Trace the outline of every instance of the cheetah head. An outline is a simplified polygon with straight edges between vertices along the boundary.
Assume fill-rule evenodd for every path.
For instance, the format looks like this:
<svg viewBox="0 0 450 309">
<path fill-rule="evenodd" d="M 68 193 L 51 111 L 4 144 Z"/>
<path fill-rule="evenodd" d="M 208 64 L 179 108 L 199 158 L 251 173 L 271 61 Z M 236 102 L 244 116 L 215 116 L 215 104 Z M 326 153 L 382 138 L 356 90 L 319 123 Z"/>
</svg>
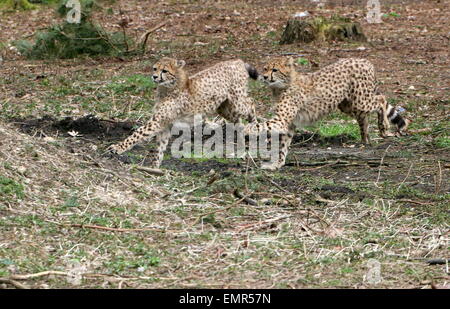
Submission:
<svg viewBox="0 0 450 309">
<path fill-rule="evenodd" d="M 180 76 L 180 73 L 183 68 L 186 62 L 182 60 L 177 60 L 172 58 L 164 57 L 154 64 L 153 67 L 152 78 L 154 82 L 160 85 L 168 87 L 175 85 Z"/>
<path fill-rule="evenodd" d="M 268 61 L 265 65 L 263 69 L 262 78 L 265 83 L 271 88 L 284 89 L 288 87 L 290 82 L 291 76 L 291 71 L 295 70 L 294 65 L 293 58 L 289 57 L 276 57 L 278 58 L 273 58 Z"/>
</svg>

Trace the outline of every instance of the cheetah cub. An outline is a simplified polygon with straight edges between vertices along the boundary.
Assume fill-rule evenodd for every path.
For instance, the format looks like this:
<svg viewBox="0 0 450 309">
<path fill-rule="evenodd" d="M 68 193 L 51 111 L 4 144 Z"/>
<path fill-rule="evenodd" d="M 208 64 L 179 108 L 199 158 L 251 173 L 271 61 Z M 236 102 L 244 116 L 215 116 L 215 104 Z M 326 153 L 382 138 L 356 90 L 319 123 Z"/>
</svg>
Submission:
<svg viewBox="0 0 450 309">
<path fill-rule="evenodd" d="M 222 62 L 189 77 L 185 73 L 183 69 L 185 63 L 172 59 L 169 66 L 154 66 L 155 70 L 154 77 L 160 85 L 172 90 L 160 90 L 158 96 L 164 97 L 161 101 L 156 103 L 154 113 L 150 120 L 122 142 L 108 148 L 113 153 L 120 154 L 130 149 L 137 143 L 144 139 L 156 138 L 158 146 L 157 152 L 150 157 L 154 167 L 159 167 L 169 140 L 171 126 L 176 122 L 192 122 L 193 116 L 200 114 L 205 116 L 218 115 L 235 124 L 243 118 L 253 122 L 256 121 L 255 104 L 248 94 L 248 78 L 257 79 L 258 74 L 255 68 L 239 59 Z"/>
<path fill-rule="evenodd" d="M 303 126 L 314 122 L 338 109 L 347 114 L 356 118 L 360 127 L 362 142 L 369 143 L 368 128 L 368 115 L 375 110 L 378 114 L 378 126 L 382 137 L 392 136 L 388 132 L 389 120 L 396 125 L 399 131 L 406 129 L 409 121 L 401 117 L 387 102 L 384 96 L 376 94 L 376 79 L 373 65 L 368 60 L 351 58 L 341 60 L 313 73 L 304 74 L 297 72 L 292 58 L 281 57 L 270 60 L 264 67 L 262 78 L 271 88 L 274 95 L 279 97 L 275 110 L 275 116 L 266 122 L 248 124 L 245 128 L 245 134 L 256 134 L 262 131 L 277 132 L 280 136 L 280 148 L 278 161 L 263 164 L 262 168 L 274 170 L 284 165 L 288 149 L 295 131 L 295 127 Z"/>
<path fill-rule="evenodd" d="M 259 80 L 267 84 L 271 91 L 275 101 L 278 101 L 283 93 L 291 85 L 291 68 L 288 62 L 288 58 L 284 58 L 280 57 L 269 60 L 263 70 L 263 74 L 259 75 Z M 385 96 L 380 94 L 375 94 L 375 100 L 378 100 L 380 105 L 386 105 L 387 107 L 388 120 L 394 125 L 396 126 L 396 134 L 403 135 L 411 121 L 408 119 L 402 117 L 397 109 L 387 103 Z M 309 74 L 302 74 L 294 71 L 295 77 L 298 81 L 307 83 L 308 76 Z M 384 137 L 389 135 L 389 133 L 385 132 L 379 132 Z M 340 61 L 350 60 L 350 59 L 345 59 Z M 295 64 L 293 68 L 295 71 Z M 372 64 L 368 63 L 371 67 Z M 337 63 L 333 64 L 337 66 Z M 379 120 L 383 118 L 379 118 Z"/>
</svg>

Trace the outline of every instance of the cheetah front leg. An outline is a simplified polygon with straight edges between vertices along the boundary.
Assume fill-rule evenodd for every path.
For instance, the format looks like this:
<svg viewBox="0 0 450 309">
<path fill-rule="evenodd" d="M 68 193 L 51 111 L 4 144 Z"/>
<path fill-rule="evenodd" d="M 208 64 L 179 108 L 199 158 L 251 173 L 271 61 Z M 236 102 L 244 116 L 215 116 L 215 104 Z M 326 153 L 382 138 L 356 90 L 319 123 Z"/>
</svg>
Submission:
<svg viewBox="0 0 450 309">
<path fill-rule="evenodd" d="M 130 149 L 139 142 L 145 139 L 150 139 L 159 134 L 164 128 L 160 122 L 156 120 L 153 116 L 152 119 L 145 125 L 139 128 L 131 135 L 122 142 L 111 146 L 107 149 L 111 152 L 117 154 L 121 154 L 126 151 Z"/>
<path fill-rule="evenodd" d="M 238 105 L 230 100 L 225 101 L 218 109 L 218 113 L 228 121 L 235 123 L 239 123 L 241 119 L 245 119 L 250 122 L 256 122 L 257 120 L 254 102 L 251 98 L 247 97 L 243 97 L 239 99 Z"/>
<path fill-rule="evenodd" d="M 295 126 L 291 125 L 287 133 L 281 133 L 279 137 L 278 151 L 278 155 L 273 158 L 274 160 L 262 162 L 261 167 L 262 169 L 271 170 L 275 170 L 284 166 L 286 162 L 287 154 L 295 132 Z M 269 139 L 270 146 L 272 146 L 272 142 L 273 136 L 271 135 Z M 275 148 L 273 151 L 277 151 Z"/>
<path fill-rule="evenodd" d="M 294 120 L 297 116 L 299 112 L 298 109 L 298 105 L 293 105 L 289 97 L 285 97 L 277 105 L 277 112 L 273 119 L 259 123 L 250 123 L 244 127 L 244 136 L 258 134 L 265 131 L 268 137 L 271 148 L 271 160 L 268 162 L 263 162 L 261 166 L 262 169 L 275 170 L 285 165 L 288 150 L 295 132 Z M 274 138 L 279 138 L 280 143 L 278 145 L 278 149 L 274 149 L 277 145 L 272 142 Z M 300 100 L 305 100 L 305 97 L 300 97 Z M 274 152 L 277 155 L 273 156 Z"/>
<path fill-rule="evenodd" d="M 109 151 L 116 154 L 121 154 L 126 151 L 132 148 L 136 144 L 141 141 L 145 139 L 150 140 L 154 137 L 159 135 L 170 127 L 177 118 L 179 118 L 182 111 L 179 108 L 179 104 L 178 100 L 167 100 L 162 104 L 160 105 L 151 118 L 145 125 L 137 129 L 132 135 L 127 138 L 122 142 L 118 144 L 113 145 L 108 148 Z"/>
<path fill-rule="evenodd" d="M 152 117 L 149 122 L 135 131 L 135 132 L 128 137 L 122 142 L 118 144 L 112 145 L 108 148 L 109 151 L 116 154 L 121 154 L 130 149 L 135 145 L 141 141 L 145 139 L 149 140 L 165 131 L 173 122 L 176 118 L 176 114 L 170 113 L 172 106 L 177 102 L 172 102 L 172 104 L 168 104 L 164 105 L 164 109 L 158 110 Z"/>
<path fill-rule="evenodd" d="M 281 134 L 279 138 L 279 148 L 278 155 L 275 156 L 274 160 L 262 162 L 261 165 L 261 169 L 272 170 L 276 170 L 284 166 L 285 165 L 288 152 L 289 148 L 290 145 L 294 135 L 294 131 L 290 131 L 289 133 L 285 134 Z"/>
<path fill-rule="evenodd" d="M 389 131 L 390 125 L 387 116 L 386 108 L 381 108 L 377 113 L 378 119 L 378 124 L 380 138 L 381 137 L 383 138 L 392 137 L 396 135 L 390 132 Z"/>
<path fill-rule="evenodd" d="M 291 124 L 287 130 L 286 127 L 282 122 L 277 119 L 273 119 L 262 123 L 253 123 L 247 124 L 244 128 L 244 136 L 253 135 L 259 135 L 260 138 L 264 138 L 264 134 L 262 137 L 260 134 L 264 132 L 267 134 L 267 143 L 264 145 L 260 140 L 258 145 L 260 153 L 265 150 L 260 147 L 266 146 L 271 160 L 262 162 L 261 167 L 262 169 L 271 170 L 275 170 L 283 166 L 284 166 L 290 144 L 294 135 L 294 126 Z M 279 139 L 279 143 L 273 143 L 274 139 Z"/>
<path fill-rule="evenodd" d="M 151 166 L 157 168 L 159 168 L 162 162 L 164 155 L 164 153 L 167 147 L 170 137 L 170 129 L 166 129 L 160 133 L 156 136 L 157 147 L 156 151 L 152 152 L 149 157 L 150 157 Z"/>
</svg>

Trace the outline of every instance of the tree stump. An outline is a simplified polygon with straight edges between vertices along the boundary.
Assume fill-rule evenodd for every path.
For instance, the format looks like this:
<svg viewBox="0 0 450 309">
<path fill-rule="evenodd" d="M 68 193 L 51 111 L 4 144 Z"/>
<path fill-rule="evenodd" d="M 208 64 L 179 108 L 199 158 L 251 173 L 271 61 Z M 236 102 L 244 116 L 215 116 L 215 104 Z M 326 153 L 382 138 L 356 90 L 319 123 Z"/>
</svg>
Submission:
<svg viewBox="0 0 450 309">
<path fill-rule="evenodd" d="M 367 40 L 363 32 L 361 25 L 357 22 L 352 22 L 349 18 L 333 17 L 329 19 L 322 17 L 315 17 L 317 18 L 301 19 L 296 18 L 288 20 L 286 27 L 281 37 L 280 44 L 305 43 L 309 43 L 315 41 L 365 41 Z"/>
</svg>

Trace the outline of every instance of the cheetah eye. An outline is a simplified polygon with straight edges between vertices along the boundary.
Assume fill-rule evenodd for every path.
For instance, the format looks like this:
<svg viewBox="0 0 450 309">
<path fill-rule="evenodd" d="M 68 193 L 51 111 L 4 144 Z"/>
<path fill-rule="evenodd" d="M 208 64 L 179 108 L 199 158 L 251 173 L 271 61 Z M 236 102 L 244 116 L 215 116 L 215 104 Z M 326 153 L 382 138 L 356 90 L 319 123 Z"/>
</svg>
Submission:
<svg viewBox="0 0 450 309">
<path fill-rule="evenodd" d="M 157 68 L 155 67 L 154 66 L 153 71 L 157 71 Z"/>
<path fill-rule="evenodd" d="M 277 72 L 279 70 L 274 68 L 272 70 L 273 72 Z"/>
<path fill-rule="evenodd" d="M 168 73 L 168 71 L 166 70 L 162 70 L 162 73 Z"/>
</svg>

